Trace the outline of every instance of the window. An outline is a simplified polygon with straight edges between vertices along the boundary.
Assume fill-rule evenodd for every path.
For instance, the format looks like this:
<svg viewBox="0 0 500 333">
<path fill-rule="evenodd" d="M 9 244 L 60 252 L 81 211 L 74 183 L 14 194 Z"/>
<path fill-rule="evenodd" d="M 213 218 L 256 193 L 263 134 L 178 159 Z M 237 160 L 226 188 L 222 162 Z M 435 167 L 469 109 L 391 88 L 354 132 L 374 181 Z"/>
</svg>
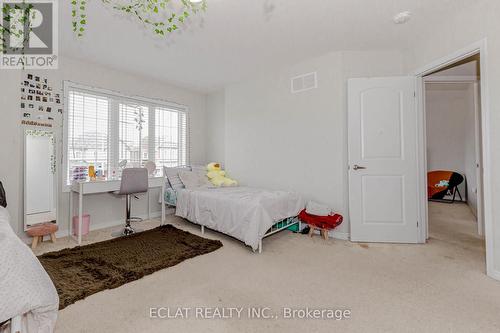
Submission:
<svg viewBox="0 0 500 333">
<path fill-rule="evenodd" d="M 73 92 L 69 94 L 68 105 L 68 149 L 67 153 L 68 179 L 76 179 L 84 171 L 79 167 L 86 167 L 93 164 L 97 169 L 107 169 L 109 160 L 108 151 L 109 146 L 108 137 L 108 121 L 109 105 L 108 100 L 97 96 L 79 92 Z"/>
<path fill-rule="evenodd" d="M 149 111 L 147 106 L 124 104 L 120 103 L 119 106 L 119 161 L 126 160 L 134 166 L 143 166 L 148 159 L 144 160 L 145 155 L 147 159 L 147 154 L 149 146 L 148 127 L 148 115 Z"/>
<path fill-rule="evenodd" d="M 65 89 L 67 101 L 67 117 L 65 118 L 64 157 L 65 178 L 64 182 L 67 186 L 74 180 L 86 179 L 89 166 L 94 166 L 98 176 L 111 177 L 118 175 L 125 161 L 127 167 L 143 166 L 149 159 L 157 164 L 156 175 L 161 176 L 163 166 L 179 166 L 188 164 L 188 146 L 187 113 L 185 107 L 163 102 L 129 97 L 106 91 L 96 90 L 71 83 L 65 81 Z"/>
<path fill-rule="evenodd" d="M 179 165 L 187 165 L 186 148 L 186 135 L 179 135 L 179 133 L 185 133 L 187 125 L 186 114 L 177 112 L 161 107 L 155 107 L 155 134 L 154 154 L 157 165 L 162 166 L 173 167 Z"/>
</svg>

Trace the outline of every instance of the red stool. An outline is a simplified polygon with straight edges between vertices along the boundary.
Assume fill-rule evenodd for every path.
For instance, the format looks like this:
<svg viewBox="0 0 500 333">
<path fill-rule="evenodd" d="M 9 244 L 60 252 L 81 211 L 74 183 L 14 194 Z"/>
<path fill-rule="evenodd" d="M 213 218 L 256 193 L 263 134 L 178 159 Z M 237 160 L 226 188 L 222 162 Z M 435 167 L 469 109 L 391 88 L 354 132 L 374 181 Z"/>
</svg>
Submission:
<svg viewBox="0 0 500 333">
<path fill-rule="evenodd" d="M 43 237 L 46 235 L 50 235 L 51 240 L 54 244 L 56 241 L 56 237 L 55 233 L 57 232 L 58 228 L 57 224 L 48 222 L 48 223 L 39 224 L 31 227 L 26 231 L 29 236 L 33 237 L 32 248 L 33 249 L 37 248 L 38 243 L 43 241 Z"/>
<path fill-rule="evenodd" d="M 341 215 L 337 214 L 325 216 L 319 216 L 308 214 L 305 209 L 300 212 L 298 216 L 300 220 L 308 224 L 310 228 L 309 236 L 313 237 L 315 229 L 320 229 L 320 234 L 326 239 L 328 239 L 328 231 L 333 229 L 340 225 L 343 221 L 343 217 Z"/>
</svg>

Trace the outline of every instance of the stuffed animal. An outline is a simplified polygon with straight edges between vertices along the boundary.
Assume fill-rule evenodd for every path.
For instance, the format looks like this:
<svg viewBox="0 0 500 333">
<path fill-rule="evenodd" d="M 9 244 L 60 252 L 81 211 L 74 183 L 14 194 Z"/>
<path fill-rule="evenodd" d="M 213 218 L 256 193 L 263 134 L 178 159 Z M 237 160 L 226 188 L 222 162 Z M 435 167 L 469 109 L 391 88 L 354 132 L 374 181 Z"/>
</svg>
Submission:
<svg viewBox="0 0 500 333">
<path fill-rule="evenodd" d="M 207 165 L 207 176 L 212 184 L 213 184 L 218 187 L 225 186 L 236 186 L 237 182 L 234 180 L 227 177 L 226 176 L 226 172 L 222 170 L 219 163 L 211 163 Z"/>
<path fill-rule="evenodd" d="M 439 183 L 435 184 L 436 189 L 437 188 L 442 187 L 448 187 L 449 185 L 449 181 L 445 180 L 441 180 Z"/>
</svg>

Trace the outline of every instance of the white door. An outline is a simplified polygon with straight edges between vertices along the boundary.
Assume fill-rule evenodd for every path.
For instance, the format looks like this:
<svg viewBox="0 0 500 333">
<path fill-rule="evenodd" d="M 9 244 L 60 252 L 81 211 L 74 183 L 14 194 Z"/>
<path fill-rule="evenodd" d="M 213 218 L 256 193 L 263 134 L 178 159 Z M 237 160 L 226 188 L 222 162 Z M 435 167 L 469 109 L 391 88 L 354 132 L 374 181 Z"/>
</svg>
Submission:
<svg viewBox="0 0 500 333">
<path fill-rule="evenodd" d="M 388 78 L 350 79 L 348 84 L 349 203 L 352 241 L 372 242 L 418 243 L 418 227 L 417 144 L 417 120 L 415 102 L 415 79 L 408 77 L 394 77 Z"/>
</svg>

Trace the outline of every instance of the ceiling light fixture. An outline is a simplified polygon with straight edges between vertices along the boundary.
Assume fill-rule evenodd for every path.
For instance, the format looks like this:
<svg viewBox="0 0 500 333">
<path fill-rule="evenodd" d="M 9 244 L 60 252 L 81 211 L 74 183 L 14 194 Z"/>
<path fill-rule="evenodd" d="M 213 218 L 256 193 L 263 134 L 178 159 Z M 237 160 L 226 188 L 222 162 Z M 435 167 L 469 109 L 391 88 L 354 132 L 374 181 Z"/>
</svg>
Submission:
<svg viewBox="0 0 500 333">
<path fill-rule="evenodd" d="M 395 24 L 403 24 L 408 22 L 411 18 L 411 12 L 409 11 L 403 11 L 405 12 L 398 13 L 398 14 L 394 16 L 393 20 Z"/>
</svg>

